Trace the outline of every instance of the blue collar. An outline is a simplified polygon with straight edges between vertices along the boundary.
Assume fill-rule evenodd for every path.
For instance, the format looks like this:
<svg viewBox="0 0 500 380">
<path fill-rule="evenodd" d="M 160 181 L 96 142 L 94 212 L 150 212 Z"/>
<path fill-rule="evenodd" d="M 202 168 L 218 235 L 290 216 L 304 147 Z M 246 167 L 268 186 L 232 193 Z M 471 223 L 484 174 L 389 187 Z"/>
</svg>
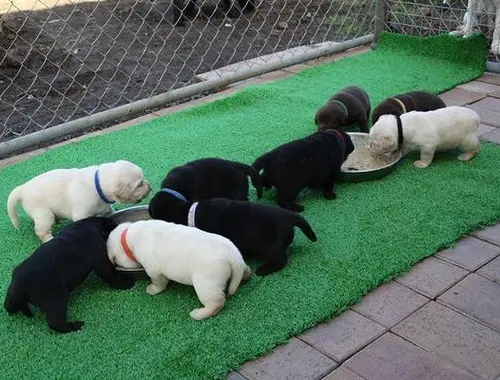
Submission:
<svg viewBox="0 0 500 380">
<path fill-rule="evenodd" d="M 187 202 L 187 199 L 180 193 L 172 189 L 168 188 L 163 188 L 159 191 L 164 192 L 170 194 L 185 202 Z"/>
<path fill-rule="evenodd" d="M 94 182 L 96 190 L 99 196 L 102 201 L 108 204 L 112 204 L 116 202 L 114 201 L 109 201 L 104 194 L 104 193 L 101 187 L 99 178 L 98 169 L 95 172 L 94 178 Z"/>
</svg>

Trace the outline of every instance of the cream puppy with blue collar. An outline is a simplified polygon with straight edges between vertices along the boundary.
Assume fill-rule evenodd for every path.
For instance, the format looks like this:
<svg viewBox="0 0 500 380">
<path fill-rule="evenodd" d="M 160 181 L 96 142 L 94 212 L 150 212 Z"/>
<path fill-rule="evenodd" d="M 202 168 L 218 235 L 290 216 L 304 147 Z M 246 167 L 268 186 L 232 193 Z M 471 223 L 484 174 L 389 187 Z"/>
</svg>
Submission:
<svg viewBox="0 0 500 380">
<path fill-rule="evenodd" d="M 120 160 L 115 162 L 84 168 L 60 169 L 52 170 L 37 176 L 25 183 L 17 187 L 10 193 L 7 203 L 8 214 L 15 228 L 19 228 L 19 220 L 17 210 L 17 205 L 20 201 L 26 213 L 33 219 L 35 232 L 42 242 L 52 239 L 52 228 L 58 219 L 69 219 L 74 221 L 109 212 L 113 203 L 134 204 L 139 202 L 147 196 L 151 189 L 150 183 L 145 180 L 142 169 L 129 161 Z"/>
<path fill-rule="evenodd" d="M 190 312 L 190 316 L 196 320 L 205 319 L 215 315 L 223 308 L 226 298 L 225 292 L 227 287 L 227 294 L 232 295 L 236 292 L 242 280 L 248 280 L 251 276 L 251 270 L 246 264 L 238 248 L 228 239 L 222 236 L 182 225 L 158 220 L 145 220 L 132 223 L 128 222 L 121 224 L 110 233 L 107 242 L 108 257 L 115 266 L 130 269 L 143 267 L 152 282 L 145 291 L 151 295 L 159 294 L 165 290 L 169 281 L 174 281 L 181 284 L 193 286 L 200 301 L 204 307 L 195 309 Z"/>
</svg>

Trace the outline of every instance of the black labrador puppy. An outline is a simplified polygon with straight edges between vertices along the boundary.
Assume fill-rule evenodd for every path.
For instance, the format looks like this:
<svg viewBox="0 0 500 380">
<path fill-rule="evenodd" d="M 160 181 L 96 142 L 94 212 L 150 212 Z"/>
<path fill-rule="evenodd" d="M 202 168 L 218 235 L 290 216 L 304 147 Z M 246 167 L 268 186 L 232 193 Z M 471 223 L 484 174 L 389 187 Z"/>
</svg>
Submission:
<svg viewBox="0 0 500 380">
<path fill-rule="evenodd" d="M 134 280 L 115 270 L 107 255 L 106 242 L 110 232 L 118 225 L 112 219 L 100 217 L 91 217 L 72 223 L 65 227 L 51 240 L 43 244 L 29 257 L 14 269 L 11 283 L 8 289 L 4 305 L 7 312 L 11 315 L 20 311 L 27 317 L 33 317 L 29 304 L 36 305 L 46 316 L 48 326 L 57 332 L 64 333 L 80 330 L 84 323 L 83 321 L 67 322 L 67 306 L 70 293 L 84 281 L 92 271 L 110 286 L 116 289 L 130 289 L 134 284 Z"/>
<path fill-rule="evenodd" d="M 311 241 L 316 241 L 317 237 L 308 222 L 299 214 L 274 206 L 217 198 L 195 202 L 186 202 L 171 194 L 159 191 L 152 199 L 149 205 L 149 212 L 152 218 L 198 228 L 204 231 L 217 234 L 225 237 L 232 241 L 240 251 L 245 259 L 252 258 L 263 260 L 264 264 L 257 269 L 256 275 L 267 275 L 283 268 L 287 262 L 287 248 L 292 243 L 294 236 L 294 227 L 298 226 Z"/>
<path fill-rule="evenodd" d="M 230 18 L 238 18 L 242 12 L 247 13 L 253 11 L 255 8 L 255 0 L 238 0 L 239 10 L 237 7 L 234 0 L 223 0 L 218 4 L 203 4 L 202 7 L 203 14 L 210 18 L 211 14 L 216 14 L 220 10 L 225 15 Z M 186 20 L 194 20 L 200 12 L 199 8 L 197 4 L 197 0 L 185 0 L 173 0 L 173 26 L 184 26 Z"/>
<path fill-rule="evenodd" d="M 185 165 L 175 167 L 171 170 L 161 184 L 162 188 L 174 190 L 180 196 L 188 200 L 197 200 L 214 198 L 218 197 L 244 201 L 248 200 L 248 175 L 253 185 L 256 189 L 258 198 L 262 198 L 262 182 L 260 177 L 253 167 L 242 163 L 216 158 L 205 158 L 186 163 Z"/>
<path fill-rule="evenodd" d="M 314 133 L 307 137 L 295 140 L 280 146 L 261 156 L 254 162 L 253 166 L 257 172 L 263 171 L 262 177 L 265 188 L 275 186 L 277 202 L 279 206 L 298 212 L 304 211 L 304 207 L 295 201 L 300 191 L 305 187 L 322 188 L 325 199 L 335 199 L 334 185 L 340 176 L 341 166 L 349 154 L 355 149 L 350 136 L 344 131 L 338 131 L 331 128 Z"/>
<path fill-rule="evenodd" d="M 368 94 L 362 88 L 355 86 L 350 86 L 343 89 L 338 93 L 334 94 L 317 112 L 315 116 L 315 120 L 318 130 L 333 129 L 340 130 L 347 126 L 357 123 L 362 132 L 368 133 L 368 124 L 371 108 Z"/>
<path fill-rule="evenodd" d="M 405 93 L 396 95 L 386 99 L 375 108 L 372 115 L 372 124 L 376 123 L 380 117 L 380 116 L 388 114 L 398 116 L 400 116 L 404 113 L 412 111 L 430 111 L 446 107 L 445 102 L 439 97 L 431 93 L 424 91 L 412 91 Z"/>
</svg>

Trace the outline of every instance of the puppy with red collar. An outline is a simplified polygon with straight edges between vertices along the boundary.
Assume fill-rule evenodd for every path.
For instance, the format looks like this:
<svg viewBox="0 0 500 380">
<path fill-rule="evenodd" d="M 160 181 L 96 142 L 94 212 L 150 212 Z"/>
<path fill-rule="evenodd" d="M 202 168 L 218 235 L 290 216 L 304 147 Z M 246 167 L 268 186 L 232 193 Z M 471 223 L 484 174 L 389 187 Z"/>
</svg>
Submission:
<svg viewBox="0 0 500 380">
<path fill-rule="evenodd" d="M 159 220 L 145 220 L 132 223 L 123 223 L 111 232 L 107 241 L 108 257 L 113 264 L 125 268 L 138 268 L 143 267 L 152 282 L 146 289 L 148 294 L 155 295 L 165 290 L 169 281 L 173 281 L 183 284 L 193 286 L 200 301 L 205 307 L 195 309 L 190 312 L 190 316 L 196 320 L 208 318 L 217 314 L 224 306 L 226 299 L 225 291 L 228 283 L 227 295 L 232 295 L 236 292 L 242 280 L 250 278 L 251 270 L 245 263 L 239 251 L 231 241 L 221 236 L 205 232 L 201 230 Z"/>
<path fill-rule="evenodd" d="M 368 122 L 371 109 L 369 96 L 364 90 L 356 86 L 350 86 L 343 89 L 331 97 L 326 104 L 321 107 L 317 112 L 315 116 L 315 120 L 318 130 L 333 129 L 343 129 L 343 127 L 357 123 L 363 133 L 368 133 Z"/>
</svg>

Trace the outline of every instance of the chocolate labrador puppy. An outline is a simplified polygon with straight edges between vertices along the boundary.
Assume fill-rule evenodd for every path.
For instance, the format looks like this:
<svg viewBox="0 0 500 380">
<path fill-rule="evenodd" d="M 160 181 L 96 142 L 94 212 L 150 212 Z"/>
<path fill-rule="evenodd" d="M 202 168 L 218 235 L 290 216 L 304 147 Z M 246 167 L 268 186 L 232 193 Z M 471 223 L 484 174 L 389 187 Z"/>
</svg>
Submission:
<svg viewBox="0 0 500 380">
<path fill-rule="evenodd" d="M 315 120 L 318 130 L 331 129 L 335 129 L 340 130 L 347 126 L 357 123 L 362 132 L 368 133 L 368 122 L 371 108 L 368 94 L 362 88 L 355 86 L 350 86 L 343 89 L 331 97 L 326 104 L 321 107 L 317 112 L 315 116 Z"/>
<path fill-rule="evenodd" d="M 430 111 L 446 107 L 446 105 L 442 99 L 431 93 L 424 91 L 411 91 L 406 93 L 400 94 L 386 99 L 375 108 L 372 115 L 372 123 L 375 124 L 382 115 L 390 114 L 391 115 L 400 116 L 404 113 L 412 111 Z"/>
</svg>

